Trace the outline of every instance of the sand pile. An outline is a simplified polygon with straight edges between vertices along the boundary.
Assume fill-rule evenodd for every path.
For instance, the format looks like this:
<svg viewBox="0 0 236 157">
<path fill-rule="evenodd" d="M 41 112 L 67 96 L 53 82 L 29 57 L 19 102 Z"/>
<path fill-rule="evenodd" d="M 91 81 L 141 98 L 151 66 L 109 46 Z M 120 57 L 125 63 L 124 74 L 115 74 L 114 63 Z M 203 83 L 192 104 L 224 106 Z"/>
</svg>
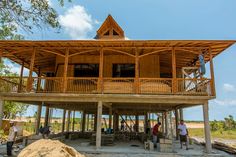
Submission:
<svg viewBox="0 0 236 157">
<path fill-rule="evenodd" d="M 45 139 L 41 139 L 31 144 L 21 151 L 18 157 L 84 157 L 86 156 L 82 155 L 75 150 L 75 149 L 64 144 L 59 141 L 55 140 Z"/>
</svg>

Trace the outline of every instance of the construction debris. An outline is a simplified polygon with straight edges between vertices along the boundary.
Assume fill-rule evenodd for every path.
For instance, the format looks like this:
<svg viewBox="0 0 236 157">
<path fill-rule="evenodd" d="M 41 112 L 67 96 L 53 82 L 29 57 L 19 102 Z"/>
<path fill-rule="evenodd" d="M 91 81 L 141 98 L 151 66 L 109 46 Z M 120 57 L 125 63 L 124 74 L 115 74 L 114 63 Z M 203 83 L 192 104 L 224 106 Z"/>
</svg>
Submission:
<svg viewBox="0 0 236 157">
<path fill-rule="evenodd" d="M 86 156 L 82 155 L 73 148 L 66 145 L 56 140 L 45 139 L 41 139 L 31 144 L 21 151 L 21 153 L 17 156 L 20 157 L 84 157 Z"/>
</svg>

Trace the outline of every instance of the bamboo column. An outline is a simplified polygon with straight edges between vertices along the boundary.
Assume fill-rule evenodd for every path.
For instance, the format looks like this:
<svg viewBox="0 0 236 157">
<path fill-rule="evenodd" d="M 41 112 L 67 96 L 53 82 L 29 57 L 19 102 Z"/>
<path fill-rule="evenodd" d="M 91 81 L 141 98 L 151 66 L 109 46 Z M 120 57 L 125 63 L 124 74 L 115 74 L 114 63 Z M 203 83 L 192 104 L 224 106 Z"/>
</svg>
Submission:
<svg viewBox="0 0 236 157">
<path fill-rule="evenodd" d="M 212 54 L 212 50 L 210 46 L 209 51 L 210 62 L 210 66 L 211 80 L 211 89 L 212 93 L 211 93 L 214 97 L 216 95 L 215 86 L 214 72 L 214 68 Z"/>
<path fill-rule="evenodd" d="M 210 127 L 209 120 L 209 114 L 208 101 L 203 104 L 203 109 L 204 125 L 205 139 L 206 147 L 206 151 L 207 153 L 211 153 L 212 150 L 211 139 Z"/>
<path fill-rule="evenodd" d="M 75 109 L 73 112 L 73 121 L 72 130 L 74 133 L 75 127 Z"/>
<path fill-rule="evenodd" d="M 65 128 L 65 122 L 66 114 L 66 110 L 64 108 L 63 112 L 62 125 L 62 132 L 64 132 Z"/>
<path fill-rule="evenodd" d="M 3 128 L 2 122 L 3 116 L 3 111 L 4 107 L 3 109 L 4 105 L 4 102 L 1 98 L 0 101 L 0 128 Z"/>
<path fill-rule="evenodd" d="M 100 51 L 100 60 L 99 64 L 100 62 L 99 69 L 99 80 L 98 91 L 101 93 L 103 93 L 103 70 L 104 66 L 103 68 L 104 64 L 104 55 L 103 48 L 101 48 Z"/>
<path fill-rule="evenodd" d="M 65 57 L 64 66 L 63 81 L 63 92 L 65 93 L 67 89 L 67 72 L 68 68 L 69 54 L 69 48 L 66 49 Z"/>
<path fill-rule="evenodd" d="M 82 122 L 82 132 L 85 132 L 85 128 L 86 118 L 86 113 L 87 112 L 83 111 Z"/>
<path fill-rule="evenodd" d="M 101 126 L 102 128 L 101 124 L 102 114 L 102 109 L 103 105 L 102 107 L 102 101 L 100 101 L 98 102 L 97 113 L 97 123 L 96 138 L 96 149 L 100 149 L 101 147 Z"/>
<path fill-rule="evenodd" d="M 41 85 L 41 79 L 40 78 L 42 74 L 41 73 L 40 67 L 38 73 L 37 87 L 37 91 L 40 91 Z"/>
<path fill-rule="evenodd" d="M 180 139 L 179 138 L 178 131 L 179 117 L 178 109 L 175 109 L 175 119 L 176 133 L 176 140 Z"/>
<path fill-rule="evenodd" d="M 22 85 L 23 81 L 22 80 L 24 69 L 24 62 L 23 60 L 21 67 L 20 74 L 20 78 L 18 88 L 18 89 L 19 94 L 22 90 Z"/>
<path fill-rule="evenodd" d="M 110 107 L 109 110 L 109 129 L 113 128 L 111 127 L 112 125 L 112 107 Z"/>
<path fill-rule="evenodd" d="M 30 66 L 29 71 L 29 75 L 27 83 L 27 92 L 30 92 L 32 88 L 32 81 L 33 83 L 32 77 L 34 65 L 36 52 L 36 48 L 34 46 L 31 58 Z"/>
<path fill-rule="evenodd" d="M 41 105 L 38 105 L 37 114 L 37 118 L 36 129 L 36 133 L 38 136 L 39 132 L 39 129 L 41 120 L 41 116 L 43 101 Z"/>
<path fill-rule="evenodd" d="M 67 121 L 66 131 L 69 132 L 70 130 L 70 122 L 71 114 L 71 110 L 68 110 Z"/>
<path fill-rule="evenodd" d="M 46 106 L 45 119 L 45 125 L 43 126 L 48 126 L 49 118 L 49 106 Z"/>
<path fill-rule="evenodd" d="M 175 49 L 176 48 L 172 47 L 172 79 L 173 77 L 172 82 L 172 92 L 175 93 L 177 92 L 177 87 L 176 72 L 176 58 Z"/>
<path fill-rule="evenodd" d="M 137 47 L 135 50 L 135 92 L 136 94 L 140 93 L 139 86 L 139 53 Z"/>
</svg>

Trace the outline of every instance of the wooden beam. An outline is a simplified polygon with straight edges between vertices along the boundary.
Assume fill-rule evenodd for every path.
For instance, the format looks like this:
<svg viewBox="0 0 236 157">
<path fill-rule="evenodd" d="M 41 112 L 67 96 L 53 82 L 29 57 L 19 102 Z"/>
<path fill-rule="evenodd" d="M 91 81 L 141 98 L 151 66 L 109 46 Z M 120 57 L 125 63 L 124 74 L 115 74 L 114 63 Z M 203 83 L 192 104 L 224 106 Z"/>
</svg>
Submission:
<svg viewBox="0 0 236 157">
<path fill-rule="evenodd" d="M 96 51 L 97 50 L 99 49 L 97 48 L 95 49 L 87 50 L 79 52 L 69 55 L 69 57 L 73 57 L 74 56 L 83 54 Z"/>
<path fill-rule="evenodd" d="M 3 117 L 3 113 L 4 107 L 3 109 L 4 105 L 4 101 L 0 98 L 0 128 L 3 128 L 3 122 L 2 121 Z"/>
<path fill-rule="evenodd" d="M 75 109 L 73 112 L 73 119 L 72 130 L 74 133 L 75 129 Z"/>
<path fill-rule="evenodd" d="M 37 51 L 35 47 L 34 47 L 31 58 L 30 66 L 29 71 L 29 77 L 27 83 L 27 92 L 30 92 L 32 88 L 32 81 L 33 83 L 32 77 L 34 65 L 35 60 L 36 52 Z"/>
<path fill-rule="evenodd" d="M 106 50 L 120 53 L 126 55 L 133 57 L 135 57 L 135 55 L 133 55 L 124 51 L 119 50 L 115 49 L 108 48 L 104 48 L 104 50 Z"/>
<path fill-rule="evenodd" d="M 140 91 L 139 88 L 140 90 L 139 83 L 139 59 L 138 55 L 139 57 L 139 53 L 137 49 L 135 49 L 135 93 L 138 94 L 140 93 Z"/>
<path fill-rule="evenodd" d="M 86 113 L 87 112 L 83 111 L 82 116 L 82 132 L 86 131 L 85 130 L 86 117 Z"/>
<path fill-rule="evenodd" d="M 49 50 L 43 49 L 39 49 L 42 51 L 53 54 L 58 55 L 62 57 L 65 57 L 65 55 L 61 54 L 60 53 Z"/>
<path fill-rule="evenodd" d="M 20 78 L 18 88 L 18 92 L 21 92 L 22 90 L 22 85 L 23 81 L 22 80 L 24 68 L 24 62 L 22 62 L 20 73 Z"/>
<path fill-rule="evenodd" d="M 40 126 L 41 118 L 42 107 L 43 103 L 40 105 L 38 105 L 37 113 L 37 117 L 36 121 L 37 121 L 36 125 L 36 129 L 35 129 L 37 136 L 39 134 L 39 130 Z"/>
<path fill-rule="evenodd" d="M 163 49 L 150 52 L 139 56 L 139 58 L 140 58 L 150 55 L 154 54 L 165 51 L 169 51 L 171 49 L 169 48 L 165 49 Z"/>
<path fill-rule="evenodd" d="M 69 54 L 69 49 L 66 49 L 65 57 L 64 66 L 63 81 L 63 92 L 65 93 L 67 89 L 67 72 L 68 68 Z"/>
<path fill-rule="evenodd" d="M 109 108 L 109 129 L 113 128 L 111 127 L 112 123 L 112 108 Z M 114 124 L 113 123 L 113 125 L 114 125 Z"/>
<path fill-rule="evenodd" d="M 214 68 L 212 54 L 212 50 L 210 46 L 209 51 L 210 65 L 211 80 L 211 86 L 212 96 L 215 96 L 216 95 L 215 86 L 214 72 Z"/>
<path fill-rule="evenodd" d="M 99 64 L 100 62 L 99 67 L 99 80 L 98 91 L 101 93 L 103 93 L 103 75 L 104 61 L 104 52 L 102 47 L 100 50 L 100 59 Z"/>
<path fill-rule="evenodd" d="M 70 130 L 70 124 L 71 114 L 71 110 L 68 110 L 67 121 L 66 131 L 69 132 Z"/>
<path fill-rule="evenodd" d="M 46 106 L 45 119 L 45 121 L 44 126 L 48 126 L 49 122 L 49 106 Z"/>
<path fill-rule="evenodd" d="M 175 87 L 177 87 L 177 83 L 176 80 L 177 82 L 176 77 L 176 58 L 175 49 L 176 48 L 172 47 L 172 79 L 173 77 L 172 84 L 172 92 L 175 93 L 177 92 L 177 88 Z"/>
<path fill-rule="evenodd" d="M 176 140 L 179 140 L 178 128 L 179 120 L 179 110 L 177 109 L 175 109 L 175 124 L 176 128 L 175 126 L 176 130 Z"/>
</svg>

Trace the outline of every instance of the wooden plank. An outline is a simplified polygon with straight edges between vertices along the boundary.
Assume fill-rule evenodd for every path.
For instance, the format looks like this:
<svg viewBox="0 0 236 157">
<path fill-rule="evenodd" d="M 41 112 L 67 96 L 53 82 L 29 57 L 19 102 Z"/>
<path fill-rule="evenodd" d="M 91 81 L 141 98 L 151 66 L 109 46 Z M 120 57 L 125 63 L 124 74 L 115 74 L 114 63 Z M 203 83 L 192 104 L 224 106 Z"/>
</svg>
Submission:
<svg viewBox="0 0 236 157">
<path fill-rule="evenodd" d="M 69 49 L 66 49 L 65 58 L 64 65 L 63 80 L 63 91 L 65 94 L 67 87 L 67 72 L 68 68 L 69 54 Z"/>
<path fill-rule="evenodd" d="M 172 84 L 172 92 L 175 93 L 177 92 L 177 88 L 176 77 L 176 60 L 175 49 L 176 48 L 172 47 L 172 79 L 173 77 Z"/>
<path fill-rule="evenodd" d="M 212 95 L 215 96 L 216 95 L 215 86 L 214 70 L 213 60 L 212 55 L 212 49 L 210 46 L 209 51 L 210 65 L 211 80 L 211 85 Z"/>
<path fill-rule="evenodd" d="M 100 50 L 100 55 L 99 64 L 100 62 L 99 67 L 99 80 L 98 91 L 101 93 L 103 93 L 104 82 L 103 79 L 103 75 L 104 69 L 103 71 L 104 65 L 104 51 L 102 47 Z"/>
<path fill-rule="evenodd" d="M 33 83 L 32 77 L 34 65 L 36 53 L 36 50 L 37 52 L 36 48 L 34 48 L 32 53 L 30 65 L 29 72 L 29 77 L 27 83 L 27 91 L 30 92 L 32 88 L 32 81 Z"/>
</svg>

